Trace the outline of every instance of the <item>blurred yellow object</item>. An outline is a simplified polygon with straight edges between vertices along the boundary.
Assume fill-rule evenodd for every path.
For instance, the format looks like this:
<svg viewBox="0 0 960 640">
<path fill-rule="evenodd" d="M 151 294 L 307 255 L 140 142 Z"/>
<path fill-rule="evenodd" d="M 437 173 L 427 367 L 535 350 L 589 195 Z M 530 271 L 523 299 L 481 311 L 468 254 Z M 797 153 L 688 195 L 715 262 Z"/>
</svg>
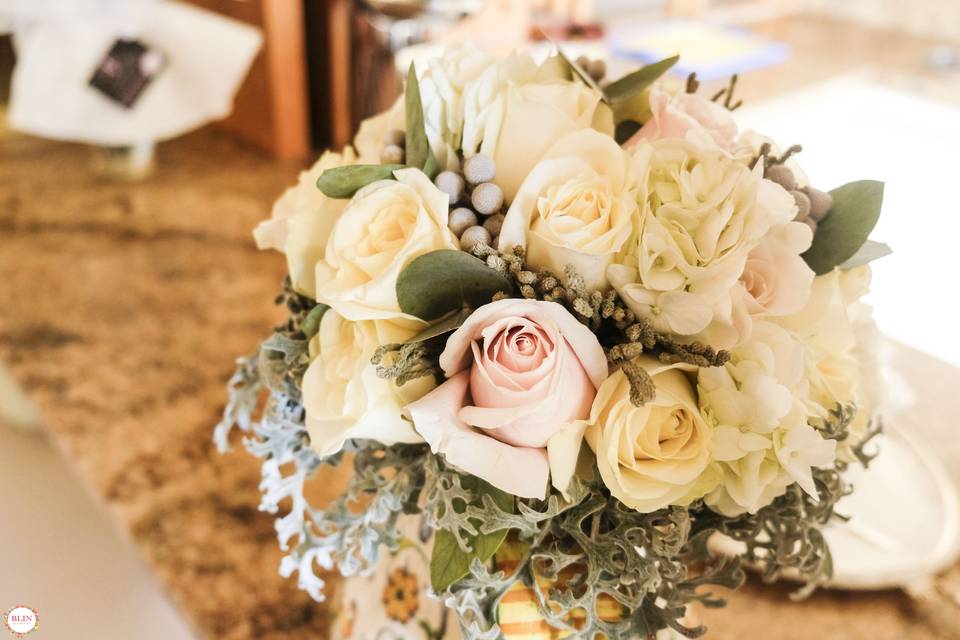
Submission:
<svg viewBox="0 0 960 640">
<path fill-rule="evenodd" d="M 534 590 L 518 581 L 505 594 L 498 608 L 498 620 L 504 640 L 558 640 L 572 636 L 572 632 L 558 629 L 550 625 L 541 613 Z M 523 553 L 523 546 L 507 541 L 495 555 L 495 563 L 497 571 L 513 572 L 516 568 Z M 611 598 L 603 596 L 598 600 L 597 607 L 599 616 L 606 621 L 618 621 L 622 615 L 622 609 L 619 603 Z M 541 589 L 545 591 L 552 586 L 561 588 L 578 573 L 579 568 L 575 565 L 562 570 L 555 584 L 540 575 L 536 578 Z M 582 628 L 586 615 L 585 611 L 577 609 L 565 620 L 576 629 Z"/>
</svg>

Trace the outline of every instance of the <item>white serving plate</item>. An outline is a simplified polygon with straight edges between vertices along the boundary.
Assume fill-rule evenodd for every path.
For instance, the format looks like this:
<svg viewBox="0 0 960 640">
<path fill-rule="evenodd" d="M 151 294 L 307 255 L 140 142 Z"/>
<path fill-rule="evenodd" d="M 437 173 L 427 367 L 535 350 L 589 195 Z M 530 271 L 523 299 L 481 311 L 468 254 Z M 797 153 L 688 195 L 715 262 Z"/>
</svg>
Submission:
<svg viewBox="0 0 960 640">
<path fill-rule="evenodd" d="M 854 492 L 837 503 L 837 512 L 850 517 L 849 521 L 834 520 L 824 531 L 833 558 L 834 577 L 826 586 L 839 589 L 868 590 L 913 587 L 953 564 L 960 553 L 960 496 L 943 463 L 926 442 L 895 423 L 887 422 L 883 433 L 871 446 L 879 447 L 880 452 L 867 469 L 852 464 L 847 477 L 854 485 Z M 717 536 L 711 542 L 711 547 L 720 553 L 735 554 L 741 552 L 742 546 L 727 537 Z"/>
<path fill-rule="evenodd" d="M 852 464 L 848 477 L 854 485 L 854 492 L 838 503 L 838 512 L 851 516 L 850 521 L 833 523 L 824 531 L 833 555 L 835 575 L 829 586 L 847 589 L 878 589 L 910 586 L 950 566 L 960 554 L 960 496 L 941 459 L 921 437 L 900 426 L 895 420 L 886 424 L 884 435 L 876 440 L 881 452 L 867 469 Z"/>
</svg>

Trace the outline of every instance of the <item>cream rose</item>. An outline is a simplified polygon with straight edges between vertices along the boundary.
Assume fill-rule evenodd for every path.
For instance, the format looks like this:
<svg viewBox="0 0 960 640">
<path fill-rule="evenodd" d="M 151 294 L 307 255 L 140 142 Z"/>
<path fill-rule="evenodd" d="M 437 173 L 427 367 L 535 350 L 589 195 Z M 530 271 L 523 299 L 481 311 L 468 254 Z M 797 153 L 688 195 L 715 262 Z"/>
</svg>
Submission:
<svg viewBox="0 0 960 640">
<path fill-rule="evenodd" d="M 466 84 L 462 93 L 463 117 L 462 148 L 465 158 L 480 153 L 492 155 L 503 119 L 505 107 L 504 97 L 508 87 L 532 83 L 558 82 L 570 79 L 569 72 L 550 62 L 539 67 L 528 53 L 516 51 L 488 67 L 476 78 Z"/>
<path fill-rule="evenodd" d="M 611 137 L 590 129 L 567 134 L 555 143 L 522 183 L 506 215 L 500 234 L 499 249 L 506 251 L 515 246 L 525 247 L 527 264 L 562 275 L 569 264 L 583 277 L 588 290 L 607 289 L 606 268 L 631 235 L 637 210 L 636 195 L 637 179 L 644 169 L 634 165 L 638 158 L 623 152 Z"/>
<path fill-rule="evenodd" d="M 294 289 L 310 298 L 315 298 L 315 265 L 321 260 L 332 228 L 346 205 L 346 201 L 328 198 L 316 186 L 317 178 L 328 169 L 357 163 L 357 156 L 351 147 L 345 147 L 341 153 L 325 152 L 311 168 L 301 173 L 295 186 L 288 188 L 273 206 L 271 218 L 260 223 L 254 231 L 254 237 L 259 249 L 272 249 L 283 252 L 286 256 L 289 272 Z"/>
<path fill-rule="evenodd" d="M 787 224 L 796 214 L 796 206 L 791 197 L 782 187 L 762 177 L 762 169 L 759 165 L 752 170 L 714 146 L 702 147 L 685 140 L 668 139 L 649 143 L 653 150 L 644 201 L 640 203 L 640 228 L 635 245 L 629 246 L 608 269 L 607 276 L 622 298 L 636 313 L 651 320 L 659 330 L 683 336 L 703 337 L 714 320 L 727 326 L 737 322 L 733 299 L 738 281 L 750 253 L 773 226 Z M 737 330 L 712 335 L 714 346 L 729 347 L 745 337 Z"/>
<path fill-rule="evenodd" d="M 464 124 L 464 113 L 463 94 L 468 84 L 474 81 L 486 70 L 497 63 L 498 59 L 470 44 L 446 48 L 442 55 L 428 60 L 419 81 L 420 91 L 424 112 L 426 133 L 439 163 L 443 166 L 456 166 L 456 150 L 460 148 Z"/>
<path fill-rule="evenodd" d="M 737 141 L 738 128 L 729 110 L 717 103 L 696 94 L 688 93 L 682 90 L 672 93 L 668 92 L 656 83 L 650 88 L 649 101 L 651 116 L 636 134 L 623 145 L 628 149 L 644 142 L 668 138 L 685 139 L 691 134 L 696 137 L 705 136 L 723 150 L 734 154 L 743 148 Z"/>
<path fill-rule="evenodd" d="M 667 365 L 647 356 L 641 356 L 640 362 L 650 375 L 656 387 L 655 399 L 639 407 L 630 402 L 630 383 L 622 371 L 615 371 L 599 389 L 588 420 L 583 424 L 586 441 L 595 454 L 601 477 L 611 494 L 629 507 L 644 512 L 651 512 L 670 505 L 686 505 L 707 493 L 712 487 L 709 474 L 705 474 L 709 464 L 710 425 L 701 417 L 694 388 L 681 369 L 684 365 Z"/>
<path fill-rule="evenodd" d="M 396 282 L 400 272 L 416 257 L 440 249 L 458 249 L 458 241 L 448 227 L 448 196 L 439 190 L 420 170 L 407 168 L 395 171 L 396 180 L 381 180 L 368 185 L 355 194 L 332 230 L 324 258 L 316 267 L 317 300 L 327 304 L 349 320 L 413 318 L 402 313 L 396 298 Z"/>
<path fill-rule="evenodd" d="M 401 95 L 390 108 L 376 115 L 362 121 L 355 136 L 353 144 L 359 155 L 359 164 L 377 164 L 381 162 L 380 158 L 388 133 L 392 130 L 406 130 L 405 119 L 404 97 Z"/>
<path fill-rule="evenodd" d="M 464 93 L 464 120 L 463 151 L 466 158 L 480 151 L 494 159 L 497 170 L 496 183 L 503 189 L 506 201 L 511 202 L 522 182 L 552 144 L 564 134 L 593 127 L 609 135 L 613 133 L 613 114 L 602 102 L 601 94 L 578 81 L 570 80 L 562 66 L 551 60 L 537 68 L 527 54 L 514 54 L 485 72 L 476 80 L 468 85 Z"/>
<path fill-rule="evenodd" d="M 596 390 L 607 376 L 607 361 L 596 336 L 558 303 L 508 298 L 479 307 L 449 339 L 439 361 L 448 379 L 432 392 L 405 408 L 417 430 L 436 453 L 443 454 L 449 463 L 516 496 L 544 499 L 552 469 L 554 485 L 564 491 L 570 480 L 579 449 L 557 449 L 550 440 L 567 425 L 587 416 Z"/>
<path fill-rule="evenodd" d="M 379 377 L 370 361 L 377 347 L 383 344 L 401 342 L 411 338 L 415 331 L 388 321 L 349 321 L 331 309 L 324 314 L 315 341 L 315 355 L 304 376 L 302 386 L 303 403 L 306 414 L 305 423 L 311 439 L 311 446 L 322 456 L 328 456 L 340 450 L 347 439 L 373 439 L 385 444 L 422 442 L 409 422 L 402 418 L 402 406 L 420 397 L 434 386 L 432 377 L 419 378 L 399 387 L 392 381 Z"/>
</svg>

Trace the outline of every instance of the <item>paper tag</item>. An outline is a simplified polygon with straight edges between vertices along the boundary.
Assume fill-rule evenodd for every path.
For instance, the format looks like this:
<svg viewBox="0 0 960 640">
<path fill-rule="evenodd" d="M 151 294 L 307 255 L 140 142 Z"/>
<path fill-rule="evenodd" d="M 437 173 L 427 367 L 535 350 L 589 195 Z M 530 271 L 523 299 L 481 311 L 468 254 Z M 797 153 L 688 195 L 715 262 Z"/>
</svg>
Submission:
<svg viewBox="0 0 960 640">
<path fill-rule="evenodd" d="M 167 63 L 165 55 L 137 40 L 118 39 L 98 66 L 89 82 L 90 85 L 115 102 L 128 109 L 132 107 L 148 85 L 163 69 Z"/>
</svg>

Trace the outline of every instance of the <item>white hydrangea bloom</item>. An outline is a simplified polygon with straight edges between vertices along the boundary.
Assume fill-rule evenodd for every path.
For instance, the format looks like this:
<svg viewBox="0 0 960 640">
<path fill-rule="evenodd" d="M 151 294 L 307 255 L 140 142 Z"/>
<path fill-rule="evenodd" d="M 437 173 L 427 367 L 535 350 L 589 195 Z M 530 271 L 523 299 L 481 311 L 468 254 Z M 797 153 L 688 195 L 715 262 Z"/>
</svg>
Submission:
<svg viewBox="0 0 960 640">
<path fill-rule="evenodd" d="M 762 166 L 751 167 L 712 144 L 701 144 L 693 132 L 684 139 L 669 138 L 635 146 L 634 153 L 652 153 L 639 219 L 639 234 L 607 272 L 610 282 L 633 311 L 652 322 L 656 329 L 677 335 L 702 339 L 717 347 L 730 348 L 746 339 L 752 325 L 743 287 L 739 282 L 751 253 L 771 231 L 789 224 L 797 212 L 794 200 L 781 186 L 763 178 Z M 802 250 L 801 243 L 791 249 Z"/>
<path fill-rule="evenodd" d="M 850 459 L 848 448 L 857 444 L 866 432 L 872 415 L 883 403 L 884 383 L 881 373 L 883 368 L 878 359 L 879 334 L 869 306 L 859 301 L 869 288 L 870 269 L 867 265 L 847 271 L 837 269 L 814 280 L 808 303 L 796 313 L 776 320 L 778 324 L 791 331 L 797 338 L 804 352 L 805 368 L 804 375 L 810 386 L 808 413 L 823 420 L 838 405 L 856 404 L 857 411 L 849 427 L 851 438 L 842 444 L 843 457 Z"/>
<path fill-rule="evenodd" d="M 768 504 L 791 484 L 796 483 L 811 496 L 817 497 L 811 469 L 832 464 L 835 454 L 835 442 L 824 438 L 808 424 L 810 401 L 806 372 L 804 347 L 788 330 L 767 321 L 757 321 L 749 340 L 733 350 L 731 360 L 724 367 L 702 368 L 698 375 L 701 412 L 715 425 L 712 446 L 712 455 L 721 478 L 719 486 L 706 498 L 707 504 L 716 511 L 731 517 L 744 512 L 754 512 Z"/>
</svg>

